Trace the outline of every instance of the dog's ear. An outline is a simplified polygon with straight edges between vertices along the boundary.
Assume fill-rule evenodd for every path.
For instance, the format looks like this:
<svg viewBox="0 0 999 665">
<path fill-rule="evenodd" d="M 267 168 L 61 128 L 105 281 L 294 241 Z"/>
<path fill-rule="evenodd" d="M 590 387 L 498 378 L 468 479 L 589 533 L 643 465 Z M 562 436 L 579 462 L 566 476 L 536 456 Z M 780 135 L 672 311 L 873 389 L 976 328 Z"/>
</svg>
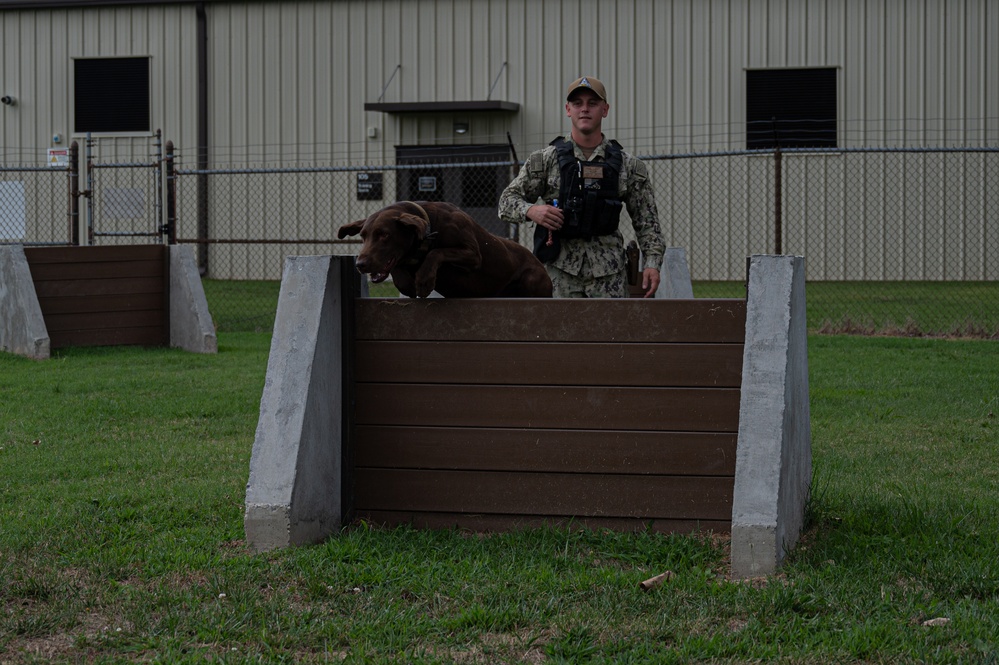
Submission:
<svg viewBox="0 0 999 665">
<path fill-rule="evenodd" d="M 366 220 L 358 220 L 356 221 L 342 225 L 339 229 L 337 233 L 338 238 L 342 239 L 347 236 L 353 236 L 359 234 Z"/>
<path fill-rule="evenodd" d="M 422 217 L 406 213 L 401 213 L 397 220 L 402 224 L 416 231 L 417 238 L 421 240 L 425 237 L 429 224 L 427 220 Z"/>
</svg>

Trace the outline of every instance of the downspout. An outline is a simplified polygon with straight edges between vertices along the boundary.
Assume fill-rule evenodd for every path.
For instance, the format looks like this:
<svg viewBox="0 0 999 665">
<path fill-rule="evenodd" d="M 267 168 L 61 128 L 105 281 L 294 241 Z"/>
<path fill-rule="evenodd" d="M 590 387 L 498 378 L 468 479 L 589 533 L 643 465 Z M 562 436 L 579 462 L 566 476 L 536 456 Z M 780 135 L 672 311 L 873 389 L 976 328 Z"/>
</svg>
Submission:
<svg viewBox="0 0 999 665">
<path fill-rule="evenodd" d="M 199 241 L 208 240 L 208 176 L 203 173 L 208 167 L 209 126 L 208 91 L 208 35 L 205 2 L 198 2 L 196 9 L 197 23 L 197 145 L 197 169 L 202 172 L 197 177 L 197 237 Z M 198 242 L 197 259 L 200 275 L 205 276 L 208 271 L 208 261 L 207 242 Z"/>
</svg>

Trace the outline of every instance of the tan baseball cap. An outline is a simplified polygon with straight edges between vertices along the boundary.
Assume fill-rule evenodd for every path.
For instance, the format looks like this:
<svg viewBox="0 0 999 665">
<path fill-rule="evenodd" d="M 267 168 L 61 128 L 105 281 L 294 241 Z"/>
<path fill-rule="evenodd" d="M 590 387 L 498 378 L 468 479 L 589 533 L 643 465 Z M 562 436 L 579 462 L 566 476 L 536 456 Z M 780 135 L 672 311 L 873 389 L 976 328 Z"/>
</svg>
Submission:
<svg viewBox="0 0 999 665">
<path fill-rule="evenodd" d="M 582 76 L 571 83 L 568 88 L 566 99 L 570 98 L 572 93 L 579 89 L 583 88 L 591 90 L 603 100 L 607 101 L 606 91 L 603 83 L 597 79 L 591 76 Z"/>
</svg>

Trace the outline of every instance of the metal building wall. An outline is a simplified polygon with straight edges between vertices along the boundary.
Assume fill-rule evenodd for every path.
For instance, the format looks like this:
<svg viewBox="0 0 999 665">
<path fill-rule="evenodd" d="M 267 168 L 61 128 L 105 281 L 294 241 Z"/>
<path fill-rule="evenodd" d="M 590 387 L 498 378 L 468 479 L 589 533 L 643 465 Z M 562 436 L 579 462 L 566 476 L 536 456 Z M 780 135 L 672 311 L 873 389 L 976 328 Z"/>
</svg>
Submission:
<svg viewBox="0 0 999 665">
<path fill-rule="evenodd" d="M 999 83 L 993 62 L 999 62 L 999 7 L 989 0 L 916 0 L 900 3 L 865 0 L 389 0 L 300 2 L 222 2 L 209 4 L 213 162 L 391 162 L 398 145 L 503 144 L 508 131 L 521 159 L 568 128 L 562 107 L 565 84 L 580 73 L 595 74 L 607 83 L 612 108 L 604 130 L 636 155 L 745 149 L 745 70 L 754 68 L 833 67 L 838 69 L 839 146 L 978 145 L 999 142 Z M 858 167 L 840 155 L 786 157 L 798 175 L 786 194 L 788 210 L 799 210 L 804 223 L 789 222 L 784 251 L 807 254 L 811 279 L 986 278 L 974 249 L 987 219 L 919 208 L 911 200 L 898 201 L 927 238 L 908 241 L 913 255 L 897 267 L 889 266 L 888 222 L 877 181 L 889 177 L 873 159 L 862 163 L 872 186 L 859 188 L 845 177 Z M 714 204 L 707 215 L 697 209 L 697 174 L 669 164 L 654 165 L 663 186 L 661 213 L 668 242 L 688 247 L 695 279 L 739 279 L 745 270 L 740 257 L 755 250 L 747 240 L 753 198 L 772 181 L 770 161 L 749 157 L 741 168 L 709 168 Z M 364 110 L 364 103 L 488 100 L 517 102 L 520 112 L 381 113 Z M 380 204 L 345 200 L 330 201 L 337 220 L 361 217 Z M 898 177 L 912 182 L 904 197 L 914 197 L 929 172 L 910 159 Z M 289 205 L 288 186 L 268 198 L 268 220 L 278 220 Z M 937 256 L 927 248 L 956 229 L 969 236 Z M 863 237 L 863 259 L 855 259 L 846 235 Z M 323 200 L 305 212 L 306 219 L 322 219 Z M 469 132 L 459 136 L 452 131 L 454 122 L 468 122 Z M 958 168 L 974 174 L 978 156 Z M 821 191 L 822 206 L 809 203 Z M 385 192 L 395 191 L 389 173 Z"/>
<path fill-rule="evenodd" d="M 744 147 L 745 69 L 781 67 L 837 67 L 840 72 L 840 139 L 843 146 L 909 142 L 979 143 L 999 140 L 999 75 L 991 64 L 999 61 L 999 7 L 991 0 L 695 0 L 327 0 L 207 1 L 212 141 L 219 160 L 244 154 L 289 160 L 391 158 L 393 145 L 503 142 L 508 129 L 521 152 L 540 146 L 568 127 L 561 108 L 565 83 L 585 71 L 607 82 L 613 107 L 605 127 L 634 152 L 645 153 Z M 54 132 L 71 133 L 72 57 L 152 55 L 152 123 L 180 146 L 195 146 L 196 6 L 190 2 L 71 8 L 0 9 L 3 90 L 19 98 L 19 112 L 0 115 L 4 151 L 47 147 Z M 519 103 L 518 113 L 391 114 L 363 111 L 365 102 L 485 100 L 489 98 Z M 470 122 L 470 131 L 459 138 L 451 129 L 454 119 Z M 369 127 L 379 130 L 375 140 L 367 137 Z"/>
<path fill-rule="evenodd" d="M 99 230 L 108 235 L 101 242 L 146 242 L 133 233 L 152 233 L 158 226 L 157 180 L 152 165 L 155 161 L 154 131 L 158 128 L 179 144 L 196 145 L 196 100 L 192 87 L 195 76 L 195 51 L 187 46 L 195 30 L 194 6 L 156 5 L 76 8 L 50 7 L 37 3 L 24 10 L 0 4 L 0 90 L 16 98 L 16 105 L 0 107 L 0 162 L 11 166 L 41 168 L 50 163 L 48 149 L 68 150 L 74 141 L 79 142 L 81 159 L 86 155 L 86 136 L 74 130 L 75 58 L 132 56 L 149 57 L 150 123 L 148 132 L 95 135 L 94 160 L 101 163 L 146 163 L 150 168 L 95 171 L 94 191 L 99 193 L 83 202 L 102 220 Z M 15 179 L 23 189 L 25 230 L 34 241 L 68 242 L 71 229 L 55 221 L 67 218 L 65 176 L 54 178 L 55 173 L 7 174 L 4 180 Z M 86 214 L 82 214 L 78 241 L 87 243 Z M 108 106 L 116 103 L 116 89 L 104 90 Z M 80 190 L 89 189 L 85 179 L 80 179 Z"/>
<path fill-rule="evenodd" d="M 0 161 L 15 164 L 44 164 L 48 148 L 65 148 L 75 139 L 83 145 L 83 136 L 73 132 L 73 59 L 81 57 L 150 56 L 151 130 L 161 129 L 179 145 L 196 145 L 194 82 L 196 78 L 196 60 L 192 39 L 196 29 L 194 8 L 164 4 L 156 5 L 78 8 L 4 9 L 0 13 L 0 55 L 0 88 L 17 98 L 17 105 L 0 110 Z M 146 158 L 150 156 L 151 134 L 107 136 L 101 140 L 102 156 L 119 159 Z M 55 134 L 61 135 L 61 143 L 52 142 Z M 113 91 L 109 91 L 109 104 L 114 102 Z"/>
<path fill-rule="evenodd" d="M 394 160 L 395 146 L 506 143 L 508 131 L 521 159 L 569 127 L 562 108 L 565 83 L 581 73 L 595 74 L 607 83 L 612 108 L 604 130 L 633 153 L 647 155 L 745 148 L 745 70 L 754 68 L 831 67 L 838 68 L 839 144 L 844 147 L 875 145 L 997 145 L 999 136 L 999 8 L 993 0 L 585 0 L 207 0 L 210 165 L 281 163 L 383 164 Z M 17 109 L 0 109 L 0 158 L 9 163 L 42 159 L 54 132 L 71 139 L 73 56 L 148 55 L 152 57 L 152 124 L 177 144 L 182 166 L 194 166 L 197 149 L 196 9 L 194 3 L 11 10 L 0 5 L 3 91 L 19 97 Z M 906 159 L 898 176 L 907 184 L 889 205 L 882 196 L 893 160 L 852 162 L 839 155 L 788 156 L 789 169 L 802 175 L 788 187 L 786 207 L 800 210 L 805 223 L 788 228 L 784 250 L 808 255 L 809 279 L 992 279 L 994 269 L 977 248 L 990 220 L 957 199 L 938 207 L 919 205 L 919 193 L 938 170 Z M 749 252 L 750 201 L 772 178 L 768 160 L 750 157 L 737 169 L 720 162 L 701 172 L 664 163 L 654 165 L 668 243 L 688 247 L 694 278 L 735 279 L 744 271 L 739 257 Z M 282 176 L 269 185 L 261 210 L 211 191 L 211 200 L 235 213 L 212 230 L 226 235 L 225 225 L 263 217 L 256 237 L 317 236 L 333 223 L 362 216 L 380 203 L 317 194 Z M 383 113 L 363 110 L 365 103 L 488 100 L 519 103 L 519 112 Z M 903 271 L 888 264 L 892 233 L 889 212 L 905 209 L 909 227 Z M 981 190 L 979 157 L 947 162 L 948 191 L 961 192 L 970 181 Z M 116 148 L 146 157 L 149 138 L 111 138 Z M 698 179 L 711 182 L 711 208 L 697 210 Z M 864 260 L 853 260 L 845 237 L 861 233 Z M 470 124 L 467 134 L 454 134 L 456 120 Z M 386 198 L 395 186 L 387 173 Z M 946 240 L 944 254 L 931 249 Z M 861 183 L 846 179 L 864 173 Z"/>
</svg>

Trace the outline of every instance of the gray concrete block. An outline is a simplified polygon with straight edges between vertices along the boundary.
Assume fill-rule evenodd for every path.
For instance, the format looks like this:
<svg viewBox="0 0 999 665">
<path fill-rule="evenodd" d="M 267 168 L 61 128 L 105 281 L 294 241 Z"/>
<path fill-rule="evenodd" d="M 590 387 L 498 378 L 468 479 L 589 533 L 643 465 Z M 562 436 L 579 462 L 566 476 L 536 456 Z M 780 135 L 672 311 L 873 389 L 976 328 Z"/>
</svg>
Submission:
<svg viewBox="0 0 999 665">
<path fill-rule="evenodd" d="M 218 353 L 217 337 L 208 307 L 192 245 L 171 245 L 169 249 L 170 273 L 170 345 L 197 353 Z"/>
<path fill-rule="evenodd" d="M 667 299 L 690 299 L 694 297 L 693 293 L 689 268 L 684 248 L 680 247 L 665 248 L 660 278 L 661 280 L 654 298 Z"/>
<path fill-rule="evenodd" d="M 321 541 L 340 527 L 342 516 L 341 493 L 342 413 L 342 364 L 344 293 L 341 278 L 343 260 L 353 263 L 350 257 L 312 256 L 286 258 L 247 486 L 244 525 L 248 544 L 257 551 Z"/>
<path fill-rule="evenodd" d="M 0 350 L 36 359 L 46 359 L 50 357 L 50 340 L 40 307 L 24 251 L 22 245 L 0 245 Z"/>
<path fill-rule="evenodd" d="M 804 258 L 789 256 L 752 256 L 750 267 L 739 425 L 732 521 L 732 575 L 737 578 L 773 574 L 799 538 L 809 493 L 812 473 L 805 306 Z"/>
</svg>

